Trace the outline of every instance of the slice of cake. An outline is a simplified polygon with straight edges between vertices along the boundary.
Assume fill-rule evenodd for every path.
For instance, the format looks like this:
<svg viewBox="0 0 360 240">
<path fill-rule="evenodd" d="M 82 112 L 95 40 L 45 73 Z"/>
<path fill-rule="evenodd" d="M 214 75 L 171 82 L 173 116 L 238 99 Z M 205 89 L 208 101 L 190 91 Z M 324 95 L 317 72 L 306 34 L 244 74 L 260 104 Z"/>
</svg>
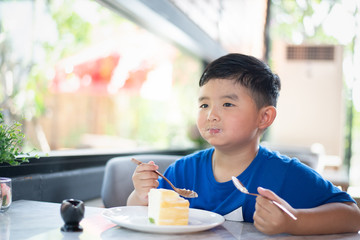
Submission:
<svg viewBox="0 0 360 240">
<path fill-rule="evenodd" d="M 159 225 L 188 225 L 189 209 L 189 201 L 179 196 L 179 194 L 172 190 L 164 189 L 151 189 L 148 195 L 149 202 L 148 207 L 148 215 L 150 222 Z"/>
</svg>

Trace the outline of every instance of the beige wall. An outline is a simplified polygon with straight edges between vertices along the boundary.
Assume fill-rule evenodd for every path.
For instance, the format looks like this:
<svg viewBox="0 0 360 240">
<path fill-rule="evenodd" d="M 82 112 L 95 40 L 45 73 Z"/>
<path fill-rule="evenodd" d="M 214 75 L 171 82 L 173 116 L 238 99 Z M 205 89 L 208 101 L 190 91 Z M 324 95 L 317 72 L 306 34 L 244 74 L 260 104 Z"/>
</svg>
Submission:
<svg viewBox="0 0 360 240">
<path fill-rule="evenodd" d="M 270 130 L 270 142 L 276 144 L 302 146 L 309 147 L 314 143 L 321 143 L 325 148 L 325 153 L 331 155 L 337 155 L 342 158 L 343 156 L 344 134 L 344 122 L 345 116 L 342 75 L 342 47 L 335 46 L 335 60 L 286 60 L 286 45 L 281 43 L 276 43 L 273 50 L 274 56 L 273 69 L 279 75 L 282 82 L 282 88 L 278 104 L 278 114 L 274 124 Z"/>
</svg>

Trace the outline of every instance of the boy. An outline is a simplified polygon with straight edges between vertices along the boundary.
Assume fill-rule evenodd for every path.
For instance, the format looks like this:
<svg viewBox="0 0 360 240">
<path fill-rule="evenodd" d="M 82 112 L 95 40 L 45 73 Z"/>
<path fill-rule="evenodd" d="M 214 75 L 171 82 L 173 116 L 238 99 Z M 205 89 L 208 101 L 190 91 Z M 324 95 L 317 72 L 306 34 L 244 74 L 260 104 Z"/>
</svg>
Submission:
<svg viewBox="0 0 360 240">
<path fill-rule="evenodd" d="M 271 151 L 259 145 L 261 135 L 272 123 L 276 116 L 276 105 L 280 87 L 280 80 L 277 75 L 273 74 L 268 66 L 256 58 L 240 54 L 229 54 L 214 61 L 206 68 L 200 80 L 199 110 L 197 122 L 197 126 L 203 138 L 213 147 L 185 157 L 177 161 L 166 170 L 165 175 L 176 187 L 190 189 L 198 193 L 199 197 L 190 199 L 190 207 L 211 211 L 221 214 L 228 220 L 253 222 L 257 229 L 267 234 L 287 233 L 300 235 L 311 234 L 326 234 L 348 232 L 356 232 L 360 230 L 360 211 L 351 197 L 346 193 L 341 191 L 323 178 L 313 170 L 298 161 Z M 154 162 L 138 165 L 133 175 L 134 190 L 128 199 L 128 205 L 148 205 L 147 193 L 152 188 L 170 188 L 168 184 L 157 176 L 153 171 L 158 169 Z M 257 192 L 263 196 L 256 198 L 242 193 L 236 189 L 231 181 L 231 176 L 236 176 L 250 192 Z M 271 202 L 271 200 L 281 203 L 298 218 L 294 221 Z"/>
</svg>

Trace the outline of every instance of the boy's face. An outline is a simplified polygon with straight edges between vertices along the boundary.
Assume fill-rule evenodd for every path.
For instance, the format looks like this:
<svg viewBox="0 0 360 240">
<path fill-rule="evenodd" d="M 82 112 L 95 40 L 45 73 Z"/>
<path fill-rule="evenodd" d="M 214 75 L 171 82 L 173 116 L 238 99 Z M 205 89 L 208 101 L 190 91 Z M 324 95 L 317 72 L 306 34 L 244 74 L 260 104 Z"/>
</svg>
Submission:
<svg viewBox="0 0 360 240">
<path fill-rule="evenodd" d="M 211 80 L 200 88 L 199 100 L 198 105 L 199 106 L 197 124 L 199 130 L 203 138 L 210 144 L 216 147 L 226 149 L 234 147 L 235 148 L 244 147 L 254 143 L 254 141 L 258 142 L 259 134 L 258 124 L 259 120 L 259 112 L 254 101 L 246 88 L 230 80 L 215 79 Z"/>
</svg>

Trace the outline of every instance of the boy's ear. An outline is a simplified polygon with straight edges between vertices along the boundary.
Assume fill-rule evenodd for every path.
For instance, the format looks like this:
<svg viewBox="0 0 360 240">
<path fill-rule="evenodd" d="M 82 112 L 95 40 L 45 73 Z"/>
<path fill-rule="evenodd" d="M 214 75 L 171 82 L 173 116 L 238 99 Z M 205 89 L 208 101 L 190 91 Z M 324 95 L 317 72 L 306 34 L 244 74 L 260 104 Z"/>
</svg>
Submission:
<svg viewBox="0 0 360 240">
<path fill-rule="evenodd" d="M 260 115 L 259 128 L 261 129 L 265 129 L 269 127 L 272 124 L 276 117 L 277 113 L 277 111 L 275 107 L 273 106 L 265 106 L 267 107 L 263 107 L 260 111 Z"/>
</svg>

